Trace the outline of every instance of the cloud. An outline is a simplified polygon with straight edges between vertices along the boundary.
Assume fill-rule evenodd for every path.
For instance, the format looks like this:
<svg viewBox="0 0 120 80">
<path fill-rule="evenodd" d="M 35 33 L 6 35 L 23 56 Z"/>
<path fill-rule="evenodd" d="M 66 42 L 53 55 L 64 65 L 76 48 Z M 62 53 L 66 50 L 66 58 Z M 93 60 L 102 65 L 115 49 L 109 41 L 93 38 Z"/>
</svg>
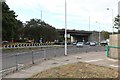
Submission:
<svg viewBox="0 0 120 80">
<path fill-rule="evenodd" d="M 89 19 L 89 15 L 91 19 L 91 26 L 96 26 L 96 21 L 100 22 L 102 27 L 104 26 L 105 29 L 107 29 L 106 25 L 107 26 L 111 26 L 112 20 L 112 14 L 111 10 L 107 11 L 106 8 L 114 9 L 113 10 L 114 14 L 114 18 L 117 15 L 118 11 L 118 1 L 120 0 L 66 0 L 67 2 L 67 22 L 68 26 L 77 26 L 73 28 L 79 29 L 76 27 L 83 26 L 88 26 Z M 19 14 L 18 19 L 19 19 L 23 21 L 26 21 L 32 18 L 39 18 L 40 20 L 41 9 L 43 13 L 43 19 L 49 23 L 50 24 L 58 28 L 60 28 L 64 27 L 64 23 L 65 7 L 65 0 L 18 0 L 7 0 L 7 2 L 11 9 L 13 9 L 16 13 L 18 16 Z M 95 27 L 92 28 L 95 29 Z"/>
</svg>

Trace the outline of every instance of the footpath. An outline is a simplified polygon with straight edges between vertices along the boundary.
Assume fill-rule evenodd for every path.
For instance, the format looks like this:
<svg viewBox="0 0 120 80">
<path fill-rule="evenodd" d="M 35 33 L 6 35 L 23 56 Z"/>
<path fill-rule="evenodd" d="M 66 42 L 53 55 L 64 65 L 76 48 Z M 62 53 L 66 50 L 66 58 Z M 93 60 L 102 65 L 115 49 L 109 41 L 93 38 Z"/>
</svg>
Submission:
<svg viewBox="0 0 120 80">
<path fill-rule="evenodd" d="M 84 62 L 92 64 L 97 64 L 95 65 L 103 66 L 111 68 L 118 70 L 118 60 L 107 58 L 105 55 L 105 51 L 101 52 L 95 52 L 81 53 L 69 55 L 69 54 L 66 56 L 59 57 L 53 58 L 49 60 L 44 60 L 43 62 L 37 63 L 34 65 L 28 68 L 23 69 L 19 71 L 12 73 L 3 77 L 4 78 L 29 78 L 34 75 L 42 71 L 49 69 L 53 67 L 55 67 L 63 65 L 70 64 L 78 62 Z"/>
</svg>

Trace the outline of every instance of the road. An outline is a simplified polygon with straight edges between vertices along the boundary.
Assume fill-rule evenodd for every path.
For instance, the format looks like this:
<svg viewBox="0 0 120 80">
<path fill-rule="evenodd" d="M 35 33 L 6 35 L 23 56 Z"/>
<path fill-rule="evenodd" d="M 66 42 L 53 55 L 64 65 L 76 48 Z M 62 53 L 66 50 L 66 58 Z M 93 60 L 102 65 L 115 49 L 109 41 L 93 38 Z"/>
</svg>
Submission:
<svg viewBox="0 0 120 80">
<path fill-rule="evenodd" d="M 34 59 L 34 63 L 36 60 L 44 59 L 42 58 L 50 59 L 56 56 L 57 57 L 64 56 L 64 47 L 59 47 L 61 48 L 49 48 L 44 50 L 38 49 L 40 50 L 34 50 L 33 53 L 33 57 L 32 54 L 32 50 L 30 50 L 26 52 L 18 51 L 20 52 L 11 53 L 7 54 L 9 53 L 4 53 L 3 51 L 2 56 L 2 69 L 4 70 L 10 68 L 12 68 L 16 66 L 16 63 L 22 66 L 23 65 L 25 65 L 29 63 L 32 63 L 32 59 Z M 72 46 L 68 47 L 68 55 L 80 53 L 81 54 L 85 52 L 92 52 L 101 51 L 105 51 L 105 47 L 101 46 L 89 46 L 85 45 L 85 46 L 82 47 L 84 48 L 77 48 L 76 46 Z M 16 61 L 17 59 L 17 63 Z"/>
</svg>

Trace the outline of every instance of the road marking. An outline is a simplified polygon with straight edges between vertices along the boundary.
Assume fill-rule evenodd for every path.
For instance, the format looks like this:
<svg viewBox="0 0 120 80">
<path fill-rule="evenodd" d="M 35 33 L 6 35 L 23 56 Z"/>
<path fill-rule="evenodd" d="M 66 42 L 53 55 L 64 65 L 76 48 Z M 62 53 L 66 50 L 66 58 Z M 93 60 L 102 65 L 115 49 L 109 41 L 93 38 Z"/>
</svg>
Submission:
<svg viewBox="0 0 120 80">
<path fill-rule="evenodd" d="M 112 65 L 109 66 L 118 68 L 120 66 L 116 65 L 118 66 Z"/>
<path fill-rule="evenodd" d="M 24 66 L 24 64 L 18 64 L 18 66 Z"/>
<path fill-rule="evenodd" d="M 113 59 L 108 58 L 108 60 L 115 62 L 117 62 L 119 60 Z"/>
<path fill-rule="evenodd" d="M 96 59 L 94 60 L 89 60 L 84 62 L 95 62 L 103 60 L 104 59 Z"/>
</svg>

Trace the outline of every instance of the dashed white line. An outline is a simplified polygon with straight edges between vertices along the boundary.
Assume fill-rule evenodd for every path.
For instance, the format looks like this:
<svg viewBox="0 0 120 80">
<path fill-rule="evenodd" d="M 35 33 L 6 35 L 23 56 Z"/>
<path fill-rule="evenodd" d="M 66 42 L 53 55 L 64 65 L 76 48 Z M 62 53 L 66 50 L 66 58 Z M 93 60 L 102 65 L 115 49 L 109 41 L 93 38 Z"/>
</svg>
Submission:
<svg viewBox="0 0 120 80">
<path fill-rule="evenodd" d="M 95 62 L 103 60 L 104 59 L 96 59 L 94 60 L 89 60 L 84 62 Z"/>
<path fill-rule="evenodd" d="M 118 66 L 114 65 L 110 65 L 111 67 L 115 67 L 118 68 L 120 66 L 116 65 Z"/>
</svg>

